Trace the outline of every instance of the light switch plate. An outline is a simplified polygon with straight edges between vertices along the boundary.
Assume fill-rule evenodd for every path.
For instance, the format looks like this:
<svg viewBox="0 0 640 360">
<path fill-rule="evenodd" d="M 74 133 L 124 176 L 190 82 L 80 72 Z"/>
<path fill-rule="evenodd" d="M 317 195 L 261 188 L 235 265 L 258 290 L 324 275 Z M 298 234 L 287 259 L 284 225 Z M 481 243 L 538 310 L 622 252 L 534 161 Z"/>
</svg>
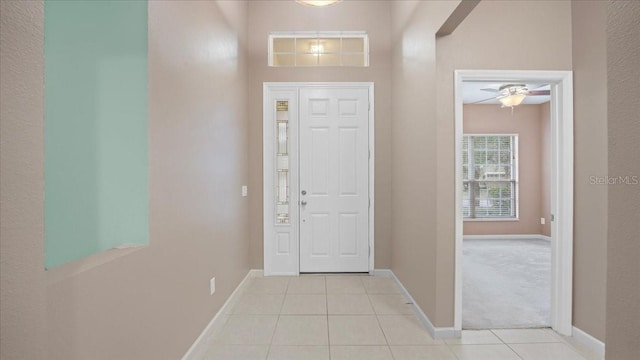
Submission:
<svg viewBox="0 0 640 360">
<path fill-rule="evenodd" d="M 545 225 L 546 221 L 544 217 L 543 217 L 541 218 L 540 219 L 540 223 L 543 225 Z"/>
<path fill-rule="evenodd" d="M 210 281 L 210 293 L 212 296 L 215 292 L 215 277 L 213 277 Z"/>
<path fill-rule="evenodd" d="M 248 187 L 245 185 L 243 185 L 242 188 L 242 196 L 245 197 L 248 195 Z"/>
</svg>

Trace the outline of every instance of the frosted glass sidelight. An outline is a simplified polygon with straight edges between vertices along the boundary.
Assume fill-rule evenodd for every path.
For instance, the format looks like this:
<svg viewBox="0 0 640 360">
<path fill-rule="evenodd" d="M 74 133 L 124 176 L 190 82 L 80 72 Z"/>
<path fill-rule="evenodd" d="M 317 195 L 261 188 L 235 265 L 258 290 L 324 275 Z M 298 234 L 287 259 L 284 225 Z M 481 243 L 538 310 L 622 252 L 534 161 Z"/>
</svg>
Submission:
<svg viewBox="0 0 640 360">
<path fill-rule="evenodd" d="M 276 213 L 276 224 L 289 224 L 289 179 L 290 181 L 289 166 L 288 145 L 289 139 L 288 135 L 289 127 L 289 112 L 288 101 L 276 101 L 276 148 L 276 197 L 275 201 Z"/>
<path fill-rule="evenodd" d="M 277 123 L 278 129 L 278 154 L 286 154 L 288 153 L 287 148 L 287 141 L 288 143 L 287 134 L 288 122 L 279 122 Z"/>
<path fill-rule="evenodd" d="M 280 153 L 277 157 L 277 169 L 278 171 L 285 170 L 289 170 L 289 159 L 287 155 L 280 155 Z"/>
<path fill-rule="evenodd" d="M 286 104 L 284 101 L 285 105 L 280 104 L 279 106 L 278 104 L 278 108 L 276 116 L 276 121 L 282 121 L 287 122 L 288 120 L 288 107 Z"/>
<path fill-rule="evenodd" d="M 287 192 L 288 188 L 288 172 L 286 171 L 279 171 L 277 172 L 278 176 L 278 196 L 277 203 L 280 204 L 287 204 L 288 202 L 288 196 Z"/>
</svg>

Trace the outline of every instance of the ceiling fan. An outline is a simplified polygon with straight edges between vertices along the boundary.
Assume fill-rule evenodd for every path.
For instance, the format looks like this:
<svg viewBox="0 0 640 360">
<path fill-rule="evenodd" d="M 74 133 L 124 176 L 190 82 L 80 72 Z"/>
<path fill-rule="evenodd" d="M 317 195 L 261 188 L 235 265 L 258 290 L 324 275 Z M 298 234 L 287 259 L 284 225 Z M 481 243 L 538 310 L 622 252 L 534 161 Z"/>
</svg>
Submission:
<svg viewBox="0 0 640 360">
<path fill-rule="evenodd" d="M 482 91 L 486 91 L 498 94 L 489 98 L 474 102 L 473 104 L 476 104 L 491 100 L 496 99 L 501 103 L 502 108 L 511 106 L 512 110 L 514 106 L 520 105 L 526 96 L 546 96 L 550 95 L 550 90 L 531 90 L 524 84 L 505 84 L 496 89 L 494 88 L 483 88 Z"/>
</svg>

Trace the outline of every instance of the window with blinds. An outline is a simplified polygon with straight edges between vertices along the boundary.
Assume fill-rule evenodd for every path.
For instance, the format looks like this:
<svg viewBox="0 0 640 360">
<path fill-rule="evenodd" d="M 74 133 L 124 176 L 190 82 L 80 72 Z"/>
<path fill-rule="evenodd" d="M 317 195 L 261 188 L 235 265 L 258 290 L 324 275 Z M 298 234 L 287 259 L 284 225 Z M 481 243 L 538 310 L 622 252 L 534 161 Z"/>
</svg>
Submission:
<svg viewBox="0 0 640 360">
<path fill-rule="evenodd" d="M 518 135 L 463 135 L 463 215 L 465 219 L 497 219 L 506 218 L 517 219 L 518 213 L 517 145 Z"/>
<path fill-rule="evenodd" d="M 369 52 L 368 35 L 364 32 L 279 32 L 269 34 L 269 66 L 278 67 L 318 67 L 341 66 L 364 67 L 369 66 Z"/>
</svg>

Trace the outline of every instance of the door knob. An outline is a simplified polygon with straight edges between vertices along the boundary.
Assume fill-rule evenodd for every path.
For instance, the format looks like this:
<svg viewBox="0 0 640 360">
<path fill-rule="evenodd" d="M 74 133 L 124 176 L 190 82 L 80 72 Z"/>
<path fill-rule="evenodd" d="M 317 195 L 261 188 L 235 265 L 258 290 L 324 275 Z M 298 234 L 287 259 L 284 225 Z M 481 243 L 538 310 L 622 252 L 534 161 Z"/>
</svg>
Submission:
<svg viewBox="0 0 640 360">
<path fill-rule="evenodd" d="M 307 205 L 307 201 L 303 200 L 302 200 L 300 204 L 303 205 L 301 206 Z"/>
<path fill-rule="evenodd" d="M 307 191 L 306 190 L 302 190 L 301 193 L 302 195 L 306 195 L 307 193 Z"/>
</svg>

